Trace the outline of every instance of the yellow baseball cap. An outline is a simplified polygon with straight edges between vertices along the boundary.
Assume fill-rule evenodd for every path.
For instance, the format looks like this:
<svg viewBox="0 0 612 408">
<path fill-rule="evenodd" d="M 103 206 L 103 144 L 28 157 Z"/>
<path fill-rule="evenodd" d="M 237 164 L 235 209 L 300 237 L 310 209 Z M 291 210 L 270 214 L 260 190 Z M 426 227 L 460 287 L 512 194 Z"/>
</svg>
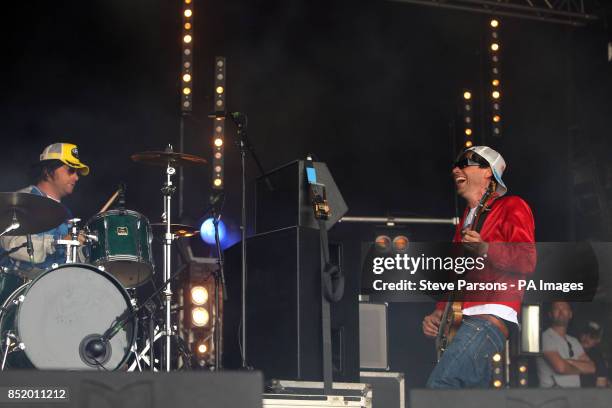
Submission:
<svg viewBox="0 0 612 408">
<path fill-rule="evenodd" d="M 84 176 L 88 175 L 90 170 L 88 166 L 81 162 L 78 156 L 78 149 L 76 145 L 68 143 L 55 143 L 46 147 L 40 155 L 40 161 L 51 160 L 59 160 L 70 167 L 77 169 L 80 175 Z"/>
</svg>

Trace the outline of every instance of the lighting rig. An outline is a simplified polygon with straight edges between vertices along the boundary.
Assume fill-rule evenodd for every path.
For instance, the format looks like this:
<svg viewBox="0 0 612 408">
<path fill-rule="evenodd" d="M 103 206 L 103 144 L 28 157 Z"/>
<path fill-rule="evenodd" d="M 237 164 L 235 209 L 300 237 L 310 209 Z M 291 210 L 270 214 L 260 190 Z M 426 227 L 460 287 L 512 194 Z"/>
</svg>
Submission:
<svg viewBox="0 0 612 408">
<path fill-rule="evenodd" d="M 501 83 L 501 67 L 500 54 L 501 48 L 499 31 L 500 25 L 500 20 L 495 18 L 490 20 L 489 25 L 490 29 L 489 50 L 490 57 L 491 77 L 490 99 L 491 103 L 491 132 L 494 137 L 502 137 L 502 132 L 501 101 L 502 100 Z"/>
<path fill-rule="evenodd" d="M 463 127 L 463 131 L 465 138 L 464 144 L 464 148 L 468 148 L 473 146 L 474 142 L 474 134 L 473 95 L 470 89 L 464 89 L 462 95 L 462 105 Z"/>
</svg>

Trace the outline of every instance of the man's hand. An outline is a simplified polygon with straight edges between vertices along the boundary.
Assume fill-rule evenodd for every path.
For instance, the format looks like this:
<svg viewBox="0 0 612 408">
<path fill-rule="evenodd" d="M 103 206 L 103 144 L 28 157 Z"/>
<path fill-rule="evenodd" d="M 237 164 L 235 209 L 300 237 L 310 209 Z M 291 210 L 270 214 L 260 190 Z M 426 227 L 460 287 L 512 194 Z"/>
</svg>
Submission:
<svg viewBox="0 0 612 408">
<path fill-rule="evenodd" d="M 422 325 L 423 333 L 428 337 L 436 337 L 438 333 L 439 328 L 443 311 L 437 309 L 429 315 L 425 316 L 423 320 Z"/>
<path fill-rule="evenodd" d="M 461 242 L 465 244 L 466 248 L 480 256 L 484 256 L 488 251 L 488 242 L 483 241 L 479 233 L 475 231 L 471 230 L 464 230 Z"/>
</svg>

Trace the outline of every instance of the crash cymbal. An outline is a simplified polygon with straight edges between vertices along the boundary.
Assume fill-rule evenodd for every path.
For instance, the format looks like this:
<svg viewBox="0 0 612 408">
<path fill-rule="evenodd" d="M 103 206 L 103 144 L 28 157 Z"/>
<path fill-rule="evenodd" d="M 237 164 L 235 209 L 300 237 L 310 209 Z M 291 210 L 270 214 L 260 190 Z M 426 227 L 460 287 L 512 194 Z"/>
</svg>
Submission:
<svg viewBox="0 0 612 408">
<path fill-rule="evenodd" d="M 207 161 L 201 157 L 189 154 L 175 152 L 157 151 L 147 151 L 133 154 L 130 158 L 135 162 L 149 165 L 162 166 L 166 166 L 169 164 L 173 166 L 194 166 L 207 164 Z"/>
<path fill-rule="evenodd" d="M 28 193 L 6 192 L 0 192 L 0 233 L 8 227 L 14 222 L 14 218 L 19 223 L 19 227 L 4 234 L 12 236 L 41 233 L 52 229 L 63 223 L 69 216 L 68 212 L 62 204 L 52 199 L 39 195 Z"/>
<path fill-rule="evenodd" d="M 193 237 L 201 232 L 195 227 L 183 224 L 171 224 L 171 232 L 177 237 Z M 152 223 L 151 225 L 154 230 L 155 234 L 164 234 L 166 230 L 166 223 Z"/>
</svg>

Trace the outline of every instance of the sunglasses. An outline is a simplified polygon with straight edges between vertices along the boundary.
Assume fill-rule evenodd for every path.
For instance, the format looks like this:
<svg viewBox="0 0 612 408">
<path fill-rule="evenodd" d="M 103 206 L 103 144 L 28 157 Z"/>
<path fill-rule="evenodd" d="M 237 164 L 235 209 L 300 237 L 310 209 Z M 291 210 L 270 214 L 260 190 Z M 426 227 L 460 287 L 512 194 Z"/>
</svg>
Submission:
<svg viewBox="0 0 612 408">
<path fill-rule="evenodd" d="M 459 157 L 453 164 L 453 168 L 458 167 L 459 169 L 463 169 L 469 166 L 478 166 L 482 168 L 490 167 L 484 158 L 474 153 L 471 157 L 463 156 Z"/>
</svg>

